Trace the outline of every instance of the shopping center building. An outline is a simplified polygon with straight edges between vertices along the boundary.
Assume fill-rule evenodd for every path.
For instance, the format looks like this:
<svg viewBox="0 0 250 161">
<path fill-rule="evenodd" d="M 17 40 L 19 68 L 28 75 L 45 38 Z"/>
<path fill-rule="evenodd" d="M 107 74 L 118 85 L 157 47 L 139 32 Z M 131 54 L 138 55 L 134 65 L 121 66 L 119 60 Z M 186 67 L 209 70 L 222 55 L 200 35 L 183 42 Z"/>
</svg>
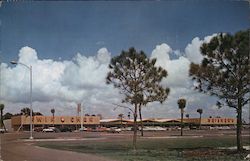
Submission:
<svg viewBox="0 0 250 161">
<path fill-rule="evenodd" d="M 237 121 L 235 118 L 191 118 L 184 118 L 183 120 L 183 124 L 186 126 L 199 126 L 200 124 L 203 126 L 232 126 L 236 125 Z M 181 119 L 177 119 L 159 118 L 149 118 L 145 119 L 142 119 L 143 125 L 146 126 L 160 126 L 165 127 L 176 126 L 180 126 L 181 122 Z M 118 126 L 122 125 L 125 126 L 132 126 L 133 124 L 133 120 L 129 119 L 102 119 L 104 120 L 100 120 L 100 124 L 107 127 Z M 137 121 L 140 122 L 139 118 Z"/>
<path fill-rule="evenodd" d="M 84 127 L 96 128 L 97 127 L 128 127 L 133 126 L 133 119 L 104 119 L 100 120 L 100 117 L 96 116 L 83 116 L 82 118 L 79 116 L 33 116 L 32 122 L 34 129 L 40 127 L 44 128 L 53 126 L 58 128 L 67 127 L 73 129 L 79 129 L 82 122 Z M 183 121 L 184 126 L 191 127 L 198 127 L 201 123 L 201 126 L 205 127 L 212 126 L 235 126 L 238 121 L 234 118 L 200 118 L 202 119 L 196 118 L 184 118 Z M 155 118 L 148 118 L 142 120 L 144 126 L 155 126 L 168 127 L 181 126 L 181 119 Z M 15 116 L 11 118 L 11 128 L 15 131 L 24 130 L 29 130 L 30 126 L 30 116 Z M 140 121 L 138 118 L 138 124 Z"/>
</svg>

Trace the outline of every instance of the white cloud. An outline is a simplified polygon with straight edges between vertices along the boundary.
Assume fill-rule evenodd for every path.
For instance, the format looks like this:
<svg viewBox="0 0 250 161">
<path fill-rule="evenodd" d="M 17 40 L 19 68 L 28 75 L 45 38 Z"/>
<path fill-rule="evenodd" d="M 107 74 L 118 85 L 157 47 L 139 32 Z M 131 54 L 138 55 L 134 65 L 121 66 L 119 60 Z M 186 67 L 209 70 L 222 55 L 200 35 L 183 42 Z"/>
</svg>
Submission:
<svg viewBox="0 0 250 161">
<path fill-rule="evenodd" d="M 111 54 L 106 48 L 103 48 L 99 49 L 97 53 L 98 53 L 97 56 L 98 61 L 105 64 L 109 63 L 109 62 L 111 58 Z"/>
<path fill-rule="evenodd" d="M 170 59 L 170 57 L 169 56 L 172 51 L 171 47 L 168 45 L 164 43 L 160 45 L 157 45 L 155 49 L 152 52 L 151 58 L 157 58 L 157 59 L 157 61 L 156 65 L 165 65 L 167 61 L 168 62 Z M 158 59 L 158 58 L 162 58 L 160 59 Z"/>
<path fill-rule="evenodd" d="M 20 50 L 18 62 L 28 65 L 32 65 L 33 83 L 33 100 L 34 104 L 42 108 L 42 106 L 49 106 L 46 108 L 55 108 L 59 111 L 65 112 L 63 109 L 71 108 L 79 102 L 83 103 L 90 107 L 96 104 L 100 105 L 108 102 L 105 101 L 118 101 L 115 99 L 119 96 L 117 91 L 111 87 L 106 85 L 105 82 L 106 75 L 108 71 L 108 64 L 111 58 L 111 54 L 106 48 L 102 48 L 98 51 L 96 56 L 87 57 L 79 53 L 74 57 L 72 61 L 56 61 L 49 59 L 39 59 L 35 50 L 29 47 L 24 47 Z M 29 99 L 29 70 L 20 64 L 10 67 L 2 63 L 1 66 L 3 76 L 1 79 L 1 97 L 7 102 L 13 106 L 13 103 L 17 105 L 26 104 L 28 107 Z M 36 110 L 44 111 L 45 110 L 40 108 Z M 35 110 L 36 106 L 34 106 Z"/>
<path fill-rule="evenodd" d="M 202 43 L 210 41 L 212 37 L 217 36 L 215 34 L 205 37 L 202 41 L 197 37 L 193 39 L 191 43 L 187 45 L 183 54 L 178 50 L 173 50 L 166 44 L 157 45 L 151 54 L 151 58 L 157 58 L 156 65 L 162 67 L 167 70 L 168 74 L 167 79 L 163 80 L 163 84 L 170 87 L 170 94 L 167 99 L 162 105 L 158 103 L 154 103 L 149 105 L 145 110 L 144 115 L 147 117 L 152 117 L 156 116 L 161 117 L 179 117 L 179 112 L 177 102 L 178 98 L 185 98 L 187 101 L 187 106 L 185 110 L 192 117 L 198 117 L 197 108 L 203 108 L 205 117 L 218 115 L 226 117 L 227 116 L 234 117 L 235 113 L 233 110 L 226 107 L 222 109 L 214 108 L 217 99 L 214 97 L 199 93 L 193 90 L 192 82 L 189 76 L 189 66 L 191 62 L 200 63 L 203 57 L 200 52 L 200 47 Z M 173 53 L 179 57 L 175 59 L 170 59 L 170 54 L 174 54 Z"/>
<path fill-rule="evenodd" d="M 168 77 L 164 81 L 167 85 L 172 87 L 179 86 L 186 86 L 188 82 L 187 79 L 188 79 L 188 75 L 189 65 L 190 63 L 188 59 L 182 56 L 181 56 L 177 59 L 171 60 L 169 55 L 171 54 L 172 50 L 167 44 L 160 44 L 162 45 L 157 45 L 155 49 L 153 51 L 151 55 L 151 58 L 155 58 L 157 59 L 156 66 L 160 66 L 167 70 L 168 74 Z"/>
<path fill-rule="evenodd" d="M 119 108 L 115 112 L 112 103 L 120 103 L 122 97 L 117 90 L 110 85 L 106 85 L 105 80 L 108 69 L 108 65 L 111 58 L 111 53 L 105 48 L 99 49 L 95 55 L 87 57 L 78 52 L 73 59 L 68 61 L 47 59 L 39 59 L 37 52 L 33 49 L 29 47 L 23 47 L 19 52 L 19 57 L 18 61 L 33 66 L 33 105 L 35 111 L 39 111 L 49 116 L 51 108 L 56 108 L 56 115 L 71 115 L 76 114 L 76 105 L 79 101 L 83 104 L 85 113 L 95 114 L 100 113 L 106 117 L 115 117 L 121 112 L 127 115 L 128 110 Z M 163 104 L 153 103 L 144 108 L 143 113 L 144 117 L 179 117 L 179 112 L 177 104 L 177 100 L 181 97 L 187 98 L 187 106 L 185 110 L 193 117 L 198 117 L 196 110 L 198 108 L 204 108 L 204 116 L 215 116 L 218 114 L 225 116 L 236 116 L 232 110 L 225 108 L 221 110 L 214 108 L 216 99 L 199 93 L 192 89 L 192 83 L 188 75 L 190 62 L 200 63 L 202 57 L 198 49 L 203 42 L 208 42 L 214 35 L 205 37 L 202 41 L 198 38 L 194 38 L 191 43 L 187 45 L 184 53 L 178 50 L 173 50 L 168 44 L 164 43 L 157 45 L 151 54 L 150 58 L 157 58 L 156 65 L 162 67 L 168 71 L 168 78 L 163 80 L 162 85 L 170 87 L 170 94 L 168 98 Z M 10 66 L 2 62 L 1 67 L 1 100 L 3 100 L 6 106 L 5 110 L 14 113 L 20 112 L 21 107 L 29 107 L 29 70 L 21 65 Z M 249 112 L 244 113 L 245 118 Z M 176 56 L 170 58 L 171 54 Z"/>
<path fill-rule="evenodd" d="M 187 58 L 192 62 L 196 63 L 200 63 L 202 61 L 203 57 L 201 54 L 200 49 L 201 45 L 204 43 L 206 43 L 210 41 L 213 37 L 217 35 L 218 34 L 214 34 L 209 36 L 208 36 L 203 39 L 205 40 L 200 40 L 200 38 L 199 37 L 195 37 L 192 41 L 191 43 L 186 46 L 185 51 Z"/>
<path fill-rule="evenodd" d="M 29 64 L 34 63 L 38 60 L 37 53 L 35 50 L 27 46 L 22 48 L 21 48 L 19 52 L 19 59 L 20 57 L 19 61 L 25 64 Z"/>
</svg>

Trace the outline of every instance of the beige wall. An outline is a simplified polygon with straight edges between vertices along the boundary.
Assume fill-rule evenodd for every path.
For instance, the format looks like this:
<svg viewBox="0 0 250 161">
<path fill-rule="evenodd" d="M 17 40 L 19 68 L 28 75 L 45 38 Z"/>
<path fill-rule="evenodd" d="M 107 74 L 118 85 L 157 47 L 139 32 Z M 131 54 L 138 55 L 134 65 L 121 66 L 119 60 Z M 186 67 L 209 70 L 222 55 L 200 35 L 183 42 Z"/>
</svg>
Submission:
<svg viewBox="0 0 250 161">
<path fill-rule="evenodd" d="M 14 116 L 12 117 L 11 118 L 11 124 L 14 125 L 21 125 L 21 121 L 22 117 L 26 117 L 24 116 Z"/>
<path fill-rule="evenodd" d="M 53 116 L 34 116 L 33 119 L 33 124 L 38 125 L 45 125 L 43 124 L 49 125 L 53 125 L 53 124 L 57 125 L 61 125 L 65 124 L 66 125 L 70 125 L 81 124 L 81 118 L 77 116 L 54 116 L 54 119 Z M 14 116 L 16 117 L 12 117 L 12 125 L 22 125 L 20 124 L 26 125 L 30 124 L 30 117 L 28 116 Z M 82 119 L 83 124 L 89 125 L 93 125 L 100 124 L 100 120 L 99 117 L 95 116 L 84 116 Z"/>
<path fill-rule="evenodd" d="M 237 119 L 233 118 L 202 118 L 201 120 L 201 124 L 206 125 L 236 125 L 237 121 Z M 191 118 L 189 119 L 184 119 L 184 122 L 191 123 L 199 124 L 200 119 L 198 118 Z"/>
</svg>

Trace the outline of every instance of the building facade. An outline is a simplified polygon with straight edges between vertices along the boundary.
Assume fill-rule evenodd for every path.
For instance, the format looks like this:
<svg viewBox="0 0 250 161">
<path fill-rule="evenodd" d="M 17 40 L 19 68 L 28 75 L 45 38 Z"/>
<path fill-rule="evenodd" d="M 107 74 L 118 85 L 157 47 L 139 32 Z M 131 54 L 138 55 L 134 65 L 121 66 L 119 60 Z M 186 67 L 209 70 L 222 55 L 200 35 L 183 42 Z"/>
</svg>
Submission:
<svg viewBox="0 0 250 161">
<path fill-rule="evenodd" d="M 203 126 L 232 126 L 236 125 L 237 121 L 237 119 L 235 118 L 200 118 L 202 119 L 196 118 L 184 118 L 183 120 L 183 124 L 187 126 L 191 125 L 194 126 L 199 126 L 200 124 Z M 176 126 L 180 126 L 181 122 L 181 119 L 176 119 L 158 118 L 150 118 L 146 119 L 143 119 L 142 121 L 144 126 L 160 126 L 165 127 Z M 100 120 L 101 127 L 102 126 L 108 127 L 117 126 L 133 126 L 133 120 L 123 119 L 102 119 L 104 120 Z M 139 123 L 140 121 L 138 118 L 137 122 Z"/>
<path fill-rule="evenodd" d="M 82 117 L 82 121 L 80 116 L 37 116 L 33 116 L 32 123 L 34 127 L 34 128 L 39 127 L 47 127 L 51 126 L 60 127 L 65 126 L 69 127 L 73 129 L 77 129 L 81 124 L 81 121 L 85 127 L 94 127 L 100 125 L 100 118 L 97 116 L 86 116 Z M 11 122 L 12 128 L 16 131 L 22 128 L 23 130 L 27 130 L 29 129 L 30 121 L 30 117 L 28 116 L 15 116 L 11 118 Z"/>
<path fill-rule="evenodd" d="M 106 119 L 100 120 L 100 117 L 96 116 L 83 116 L 81 121 L 81 116 L 33 116 L 32 122 L 34 129 L 37 127 L 42 127 L 44 128 L 53 126 L 59 128 L 64 127 L 68 127 L 72 129 L 79 129 L 82 122 L 84 127 L 89 127 L 94 128 L 102 126 L 103 127 L 114 127 L 112 126 L 121 127 L 129 127 L 133 126 L 133 120 L 123 119 Z M 235 126 L 238 121 L 234 118 L 200 118 L 202 119 L 196 118 L 184 118 L 183 122 L 185 126 L 200 126 L 198 125 L 207 126 Z M 142 121 L 144 126 L 159 126 L 163 127 L 180 126 L 182 120 L 178 119 L 155 118 L 142 119 Z M 30 116 L 15 116 L 11 118 L 11 125 L 14 131 L 25 130 L 29 130 L 30 126 Z M 140 121 L 138 118 L 138 124 Z"/>
</svg>

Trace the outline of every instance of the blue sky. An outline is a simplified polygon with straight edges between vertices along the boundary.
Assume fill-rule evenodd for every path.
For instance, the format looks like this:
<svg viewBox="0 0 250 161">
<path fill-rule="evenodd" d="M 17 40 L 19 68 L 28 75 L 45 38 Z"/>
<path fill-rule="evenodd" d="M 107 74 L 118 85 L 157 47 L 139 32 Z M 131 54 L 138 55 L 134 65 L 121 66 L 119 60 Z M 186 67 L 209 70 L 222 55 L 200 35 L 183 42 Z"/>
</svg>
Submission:
<svg viewBox="0 0 250 161">
<path fill-rule="evenodd" d="M 195 37 L 203 37 L 212 33 L 225 32 L 233 33 L 240 30 L 249 27 L 249 9 L 248 2 L 244 1 L 188 1 L 181 0 L 177 1 L 97 1 L 93 2 L 89 1 L 71 2 L 56 1 L 52 2 L 47 1 L 37 2 L 3 2 L 1 9 L 1 58 L 6 62 L 17 58 L 17 54 L 21 47 L 28 46 L 35 48 L 39 54 L 39 58 L 70 59 L 78 52 L 87 55 L 94 55 L 99 48 L 104 47 L 108 48 L 112 54 L 119 54 L 121 50 L 125 50 L 132 46 L 149 53 L 154 49 L 155 45 L 165 42 L 169 44 L 173 49 L 178 49 L 183 50 L 186 45 Z"/>
<path fill-rule="evenodd" d="M 196 108 L 203 108 L 205 117 L 212 116 L 235 117 L 235 110 L 226 108 L 219 109 L 215 106 L 216 99 L 194 91 L 189 75 L 189 66 L 191 62 L 200 63 L 203 58 L 199 49 L 202 43 L 207 42 L 219 32 L 227 32 L 232 33 L 249 28 L 249 5 L 247 1 L 241 1 L 211 0 L 207 1 L 189 0 L 175 0 L 170 1 L 53 1 L 3 2 L 0 11 L 0 43 L 1 79 L 0 98 L 5 104 L 5 112 L 19 113 L 21 107 L 29 107 L 29 74 L 27 69 L 19 65 L 15 66 L 10 64 L 11 59 L 33 66 L 33 109 L 48 115 L 52 106 L 56 111 L 56 115 L 75 115 L 76 104 L 80 102 L 84 105 L 85 113 L 95 114 L 100 113 L 105 117 L 113 117 L 121 113 L 125 114 L 129 111 L 122 109 L 113 110 L 112 104 L 121 102 L 122 97 L 116 89 L 105 84 L 105 80 L 108 70 L 108 65 L 111 57 L 133 46 L 139 50 L 143 50 L 151 57 L 157 58 L 157 64 L 168 71 L 168 78 L 162 82 L 164 86 L 168 86 L 171 90 L 167 100 L 162 104 L 153 103 L 143 110 L 143 116 L 148 117 L 179 117 L 179 111 L 176 103 L 179 97 L 187 99 L 187 107 L 185 112 L 190 114 L 190 117 L 199 117 Z M 245 108 L 243 114 L 244 119 L 249 116 L 249 111 Z"/>
</svg>

